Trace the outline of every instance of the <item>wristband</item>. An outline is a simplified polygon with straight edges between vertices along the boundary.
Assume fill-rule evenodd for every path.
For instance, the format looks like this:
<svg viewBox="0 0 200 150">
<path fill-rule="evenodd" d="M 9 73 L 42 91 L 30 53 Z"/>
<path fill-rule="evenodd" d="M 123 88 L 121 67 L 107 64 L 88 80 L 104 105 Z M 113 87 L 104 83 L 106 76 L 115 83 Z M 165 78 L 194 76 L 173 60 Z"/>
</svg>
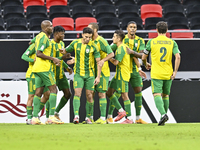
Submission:
<svg viewBox="0 0 200 150">
<path fill-rule="evenodd" d="M 143 68 L 139 67 L 138 70 L 141 71 L 142 69 Z"/>
</svg>

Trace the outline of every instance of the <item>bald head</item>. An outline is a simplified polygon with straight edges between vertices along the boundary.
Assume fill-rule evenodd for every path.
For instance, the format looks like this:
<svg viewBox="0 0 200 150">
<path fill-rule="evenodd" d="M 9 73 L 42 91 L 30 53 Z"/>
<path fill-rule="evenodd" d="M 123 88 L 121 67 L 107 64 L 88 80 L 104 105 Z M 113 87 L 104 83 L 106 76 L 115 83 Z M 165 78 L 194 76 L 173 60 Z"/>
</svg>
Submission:
<svg viewBox="0 0 200 150">
<path fill-rule="evenodd" d="M 45 21 L 42 21 L 41 26 L 42 31 L 43 31 L 48 34 L 50 35 L 53 31 L 53 29 L 51 21 L 47 20 L 43 20 Z"/>
</svg>

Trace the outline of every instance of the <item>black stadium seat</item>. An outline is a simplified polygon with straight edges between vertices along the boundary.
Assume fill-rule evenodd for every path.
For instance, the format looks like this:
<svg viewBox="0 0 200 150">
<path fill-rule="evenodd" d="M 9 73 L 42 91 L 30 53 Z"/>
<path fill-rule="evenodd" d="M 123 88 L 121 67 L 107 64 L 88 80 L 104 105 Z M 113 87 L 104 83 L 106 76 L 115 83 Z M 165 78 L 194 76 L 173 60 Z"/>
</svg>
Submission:
<svg viewBox="0 0 200 150">
<path fill-rule="evenodd" d="M 196 5 L 200 4 L 200 1 L 198 0 L 183 0 L 183 4 L 186 8 L 187 7 L 190 5 Z"/>
<path fill-rule="evenodd" d="M 150 18 L 146 18 L 145 21 L 145 30 L 157 29 L 156 28 L 156 24 L 160 21 L 165 21 L 165 19 L 164 18 L 152 17 Z"/>
<path fill-rule="evenodd" d="M 72 7 L 79 5 L 90 5 L 89 1 L 87 0 L 73 0 L 69 2 L 69 6 Z"/>
<path fill-rule="evenodd" d="M 73 7 L 72 15 L 73 19 L 75 19 L 79 17 L 93 17 L 93 10 L 92 6 L 88 5 L 78 5 Z"/>
<path fill-rule="evenodd" d="M 0 18 L 0 29 L 1 31 L 4 30 L 4 22 L 2 18 Z"/>
<path fill-rule="evenodd" d="M 6 6 L 22 6 L 22 2 L 21 4 L 20 0 L 5 0 L 1 2 L 1 7 L 4 8 Z"/>
<path fill-rule="evenodd" d="M 58 17 L 70 17 L 70 10 L 69 6 L 59 5 L 54 5 L 56 6 L 51 6 L 50 9 L 49 13 L 50 19 L 52 19 Z"/>
<path fill-rule="evenodd" d="M 137 0 L 137 5 L 140 6 L 146 4 L 158 4 L 158 1 L 156 0 Z"/>
<path fill-rule="evenodd" d="M 187 18 L 183 17 L 172 17 L 174 18 L 170 18 L 167 20 L 168 24 L 168 28 L 169 30 L 180 29 L 189 29 L 188 20 Z"/>
<path fill-rule="evenodd" d="M 164 16 L 164 18 L 177 17 L 185 17 L 184 13 L 184 9 L 182 5 L 172 4 L 174 5 L 168 5 L 164 6 L 163 10 Z"/>
<path fill-rule="evenodd" d="M 96 19 L 105 18 L 112 17 L 116 17 L 116 10 L 115 6 L 111 5 L 99 5 L 101 6 L 97 6 L 95 10 L 96 10 L 95 13 L 96 11 L 95 16 Z"/>
<path fill-rule="evenodd" d="M 12 19 L 8 19 L 7 22 L 7 30 L 10 31 L 14 31 L 27 30 L 27 22 L 25 18 L 10 18 Z"/>
<path fill-rule="evenodd" d="M 122 5 L 118 7 L 118 16 L 121 20 L 121 18 L 136 17 L 139 17 L 139 9 L 137 5 Z"/>
<path fill-rule="evenodd" d="M 37 6 L 28 6 L 26 10 L 26 16 L 29 21 L 29 19 L 38 18 L 47 18 L 47 8 L 44 6 L 39 5 Z"/>
<path fill-rule="evenodd" d="M 94 7 L 102 5 L 113 5 L 113 3 L 109 0 L 93 0 L 92 3 L 93 8 Z"/>
<path fill-rule="evenodd" d="M 200 4 L 196 5 L 189 5 L 187 8 L 187 14 L 186 12 L 187 18 L 199 17 L 200 15 Z"/>
<path fill-rule="evenodd" d="M 160 4 L 161 6 L 174 5 L 174 4 L 181 5 L 181 1 L 179 0 L 160 0 Z"/>
<path fill-rule="evenodd" d="M 30 34 L 10 34 L 9 40 L 10 39 L 30 39 L 30 37 L 31 39 Z"/>
<path fill-rule="evenodd" d="M 4 20 L 6 20 L 10 18 L 24 18 L 24 9 L 22 5 L 20 6 L 15 7 L 17 6 L 5 6 L 4 9 Z"/>
<path fill-rule="evenodd" d="M 29 25 L 29 29 L 33 31 L 37 31 L 41 30 L 41 22 L 44 20 L 48 20 L 48 18 L 35 18 L 28 20 L 30 21 Z"/>
<path fill-rule="evenodd" d="M 115 6 L 126 5 L 135 5 L 136 4 L 134 0 L 115 0 Z"/>
</svg>

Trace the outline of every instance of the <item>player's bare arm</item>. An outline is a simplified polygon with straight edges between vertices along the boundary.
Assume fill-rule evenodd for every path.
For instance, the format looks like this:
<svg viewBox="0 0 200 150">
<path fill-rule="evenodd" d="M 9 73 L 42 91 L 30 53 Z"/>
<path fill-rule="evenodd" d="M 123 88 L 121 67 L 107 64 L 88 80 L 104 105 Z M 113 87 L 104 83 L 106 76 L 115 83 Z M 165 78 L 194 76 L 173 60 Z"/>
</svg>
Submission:
<svg viewBox="0 0 200 150">
<path fill-rule="evenodd" d="M 60 53 L 64 55 L 65 54 L 67 53 L 65 48 L 61 48 L 63 49 L 59 49 Z"/>
<path fill-rule="evenodd" d="M 71 59 L 66 62 L 68 63 L 66 64 L 71 65 L 75 63 L 75 57 L 71 56 L 70 57 Z"/>
<path fill-rule="evenodd" d="M 134 51 L 127 47 L 126 50 L 127 48 L 127 53 L 129 54 L 133 54 L 135 56 L 133 57 L 142 58 L 142 53 L 138 53 Z"/>
<path fill-rule="evenodd" d="M 109 61 L 116 66 L 118 65 L 119 61 L 113 58 L 112 57 Z"/>
<path fill-rule="evenodd" d="M 100 58 L 96 58 L 97 66 L 97 76 L 94 82 L 94 85 L 98 85 L 99 81 L 100 83 L 100 78 L 102 66 L 98 65 L 98 63 L 100 60 Z"/>
<path fill-rule="evenodd" d="M 105 62 L 114 57 L 114 53 L 113 52 L 109 54 L 104 58 L 98 62 L 98 66 L 99 64 L 102 68 L 104 64 L 104 62 Z"/>
<path fill-rule="evenodd" d="M 136 57 L 133 57 L 133 59 L 137 66 L 139 71 L 140 76 L 143 78 L 147 78 L 146 73 L 142 71 L 139 61 Z"/>
<path fill-rule="evenodd" d="M 176 53 L 175 56 L 175 62 L 174 71 L 171 77 L 171 78 L 173 81 L 176 75 L 180 64 L 181 58 L 180 54 L 178 53 Z"/>
</svg>

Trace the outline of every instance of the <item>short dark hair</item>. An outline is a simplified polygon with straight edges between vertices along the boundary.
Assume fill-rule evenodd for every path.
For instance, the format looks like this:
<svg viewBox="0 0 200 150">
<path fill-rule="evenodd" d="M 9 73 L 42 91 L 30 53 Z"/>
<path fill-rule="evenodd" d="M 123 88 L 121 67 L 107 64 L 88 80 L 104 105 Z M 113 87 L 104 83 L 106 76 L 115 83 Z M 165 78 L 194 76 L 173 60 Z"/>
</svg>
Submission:
<svg viewBox="0 0 200 150">
<path fill-rule="evenodd" d="M 99 27 L 97 23 L 92 22 L 92 23 L 89 24 L 90 26 L 91 24 L 93 29 L 97 29 L 98 32 L 99 28 Z"/>
<path fill-rule="evenodd" d="M 162 34 L 167 32 L 168 28 L 167 22 L 161 21 L 156 24 L 156 28 L 158 31 L 158 32 Z"/>
<path fill-rule="evenodd" d="M 129 23 L 128 21 L 127 27 L 131 24 L 136 24 L 137 27 L 137 23 L 134 21 L 130 21 Z"/>
<path fill-rule="evenodd" d="M 91 28 L 87 27 L 86 26 L 83 30 L 83 34 L 88 33 L 89 34 L 93 34 L 93 30 Z"/>
<path fill-rule="evenodd" d="M 117 30 L 113 33 L 117 34 L 117 35 L 120 39 L 122 41 L 124 39 L 125 35 L 126 34 L 122 31 L 124 30 Z"/>
<path fill-rule="evenodd" d="M 60 32 L 65 32 L 65 29 L 61 26 L 55 26 L 53 29 L 53 33 Z"/>
</svg>

